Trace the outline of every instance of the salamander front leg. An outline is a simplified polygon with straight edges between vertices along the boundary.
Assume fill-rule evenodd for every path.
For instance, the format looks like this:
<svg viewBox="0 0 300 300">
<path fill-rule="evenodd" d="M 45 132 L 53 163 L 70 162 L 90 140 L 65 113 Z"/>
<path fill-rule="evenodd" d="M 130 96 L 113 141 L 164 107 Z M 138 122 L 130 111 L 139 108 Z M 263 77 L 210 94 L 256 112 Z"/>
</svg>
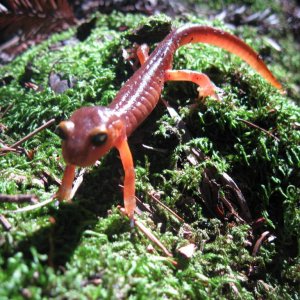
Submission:
<svg viewBox="0 0 300 300">
<path fill-rule="evenodd" d="M 56 197 L 60 200 L 58 201 L 68 200 L 66 201 L 71 201 L 72 195 L 72 186 L 75 176 L 75 171 L 76 167 L 73 165 L 67 165 L 65 169 L 61 185 L 57 193 L 56 192 Z"/>
<path fill-rule="evenodd" d="M 209 96 L 213 97 L 218 100 L 220 100 L 219 99 L 215 91 L 216 89 L 215 85 L 211 82 L 208 76 L 202 73 L 194 71 L 186 70 L 167 70 L 165 74 L 165 81 L 190 81 L 197 84 L 199 86 L 198 88 L 199 96 L 204 98 Z"/>
<path fill-rule="evenodd" d="M 124 202 L 125 211 L 131 220 L 131 224 L 133 225 L 134 219 L 134 212 L 136 207 L 135 190 L 135 173 L 132 156 L 127 142 L 127 138 L 124 138 L 117 147 L 118 150 L 120 154 L 120 156 L 125 174 L 124 183 L 124 188 L 123 192 Z"/>
</svg>

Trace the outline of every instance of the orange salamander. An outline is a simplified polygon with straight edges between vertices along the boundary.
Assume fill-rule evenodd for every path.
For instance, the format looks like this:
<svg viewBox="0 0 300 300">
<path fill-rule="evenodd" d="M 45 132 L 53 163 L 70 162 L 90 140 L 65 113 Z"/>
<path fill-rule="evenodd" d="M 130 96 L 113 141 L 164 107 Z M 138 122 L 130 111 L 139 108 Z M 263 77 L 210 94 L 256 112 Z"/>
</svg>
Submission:
<svg viewBox="0 0 300 300">
<path fill-rule="evenodd" d="M 62 151 L 66 166 L 60 188 L 56 195 L 59 200 L 70 200 L 73 180 L 74 180 L 76 166 L 83 167 L 92 165 L 114 147 L 118 149 L 125 173 L 124 184 L 124 201 L 125 211 L 133 223 L 136 204 L 135 199 L 135 173 L 133 161 L 127 139 L 132 133 L 147 117 L 157 104 L 165 81 L 189 81 L 197 83 L 201 97 L 215 96 L 215 88 L 207 76 L 196 71 L 180 70 L 172 70 L 172 59 L 177 48 L 190 43 L 204 43 L 220 47 L 238 56 L 246 62 L 273 86 L 281 90 L 282 86 L 271 73 L 258 54 L 250 47 L 237 37 L 221 30 L 206 26 L 194 25 L 186 25 L 170 32 L 165 38 L 148 57 L 148 49 L 146 45 L 141 45 L 137 51 L 137 55 L 141 63 L 141 67 L 126 82 L 108 107 L 95 106 L 91 107 L 83 107 L 75 111 L 69 119 L 60 123 L 58 127 L 59 134 L 62 139 Z"/>
</svg>

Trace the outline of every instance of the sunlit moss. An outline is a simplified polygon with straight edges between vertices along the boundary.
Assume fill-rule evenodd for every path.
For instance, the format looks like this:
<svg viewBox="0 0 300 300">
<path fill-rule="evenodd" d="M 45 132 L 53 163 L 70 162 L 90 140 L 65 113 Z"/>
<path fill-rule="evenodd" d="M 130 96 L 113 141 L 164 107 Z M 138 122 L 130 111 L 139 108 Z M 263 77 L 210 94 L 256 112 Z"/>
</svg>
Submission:
<svg viewBox="0 0 300 300">
<path fill-rule="evenodd" d="M 131 233 L 128 221 L 121 216 L 115 207 L 123 201 L 118 186 L 122 177 L 121 165 L 114 150 L 103 160 L 98 168 L 90 168 L 73 204 L 52 204 L 37 211 L 7 216 L 14 228 L 0 236 L 0 298 L 15 298 L 32 294 L 35 299 L 49 298 L 62 299 L 96 298 L 105 299 L 200 299 L 267 298 L 275 290 L 279 298 L 295 298 L 296 277 L 299 266 L 293 246 L 299 233 L 300 215 L 298 204 L 299 188 L 299 126 L 300 110 L 271 87 L 240 60 L 217 48 L 204 45 L 188 45 L 177 52 L 174 61 L 174 69 L 190 69 L 206 72 L 223 91 L 222 102 L 209 99 L 190 110 L 185 107 L 194 103 L 197 93 L 194 85 L 186 83 L 167 83 L 163 95 L 178 111 L 192 137 L 187 143 L 183 143 L 175 121 L 166 113 L 154 112 L 141 130 L 147 149 L 135 143 L 135 135 L 131 141 L 137 172 L 137 193 L 151 208 L 159 219 L 155 224 L 145 213 L 140 217 L 155 233 L 168 248 L 173 251 L 187 242 L 185 235 L 186 228 L 150 200 L 146 193 L 155 191 L 165 203 L 190 222 L 191 235 L 198 248 L 193 258 L 176 268 L 156 250 L 151 254 L 146 251 L 149 241 L 134 229 Z M 156 33 L 161 23 L 167 28 L 169 19 L 159 15 L 150 20 L 140 16 L 115 13 L 109 16 L 97 15 L 97 26 L 83 43 L 73 40 L 75 29 L 53 36 L 43 43 L 30 49 L 0 70 L 0 78 L 9 75 L 15 77 L 11 83 L 0 88 L 0 106 L 4 109 L 12 105 L 0 122 L 8 128 L 0 139 L 10 145 L 52 117 L 59 121 L 69 116 L 73 110 L 84 105 L 107 105 L 113 98 L 120 86 L 133 72 L 129 64 L 122 59 L 122 48 L 130 48 L 129 34 L 118 30 L 122 25 L 132 29 L 146 22 Z M 23 144 L 27 150 L 35 149 L 33 159 L 11 153 L 1 157 L 0 193 L 14 194 L 30 192 L 45 200 L 58 188 L 54 178 L 62 175 L 60 143 L 53 126 Z M 239 183 L 254 214 L 254 219 L 266 216 L 268 227 L 277 238 L 264 245 L 255 257 L 250 254 L 254 245 L 249 245 L 250 226 L 222 222 L 207 212 L 202 202 L 199 187 L 204 169 L 213 166 L 220 173 L 227 172 Z M 75 79 L 75 86 L 60 94 L 55 94 L 48 85 L 50 71 Z M 271 61 L 270 66 L 282 82 L 293 76 L 287 69 L 287 56 L 273 53 L 277 62 L 283 60 L 283 66 Z M 263 37 L 251 29 L 243 27 L 240 32 L 257 51 L 267 46 Z M 19 82 L 29 61 L 33 68 L 32 82 L 44 88 L 39 92 L 25 89 Z M 185 153 L 192 148 L 200 149 L 208 158 L 194 167 L 189 164 Z M 269 131 L 273 136 L 245 124 L 242 120 L 254 123 Z M 17 204 L 1 204 L 1 212 L 18 208 Z M 206 20 L 189 16 L 190 23 L 212 24 Z M 227 28 L 219 20 L 212 25 Z M 181 24 L 182 20 L 175 20 L 175 24 Z M 277 204 L 282 211 L 277 214 Z"/>
</svg>

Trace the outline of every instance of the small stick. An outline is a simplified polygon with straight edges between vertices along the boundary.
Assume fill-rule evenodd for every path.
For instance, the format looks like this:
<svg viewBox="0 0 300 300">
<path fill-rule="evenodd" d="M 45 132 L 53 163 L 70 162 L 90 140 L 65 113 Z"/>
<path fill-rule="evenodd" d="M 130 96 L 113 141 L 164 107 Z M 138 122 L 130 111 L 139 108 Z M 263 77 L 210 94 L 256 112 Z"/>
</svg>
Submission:
<svg viewBox="0 0 300 300">
<path fill-rule="evenodd" d="M 79 173 L 76 179 L 74 180 L 72 190 L 71 192 L 70 199 L 72 199 L 76 193 L 78 189 L 82 183 L 83 181 L 83 177 L 86 172 L 86 169 L 84 168 L 82 168 Z"/>
<path fill-rule="evenodd" d="M 165 149 L 156 148 L 151 146 L 145 145 L 147 144 L 142 144 L 142 146 L 146 149 L 161 153 L 166 154 L 167 152 L 167 150 Z"/>
<path fill-rule="evenodd" d="M 33 205 L 29 205 L 25 207 L 19 209 L 13 210 L 9 210 L 4 212 L 9 214 L 11 213 L 14 214 L 14 213 L 18 213 L 31 211 L 36 209 L 47 205 L 53 201 L 56 197 L 56 195 L 54 194 L 47 200 L 38 203 Z"/>
<path fill-rule="evenodd" d="M 134 223 L 139 229 L 142 232 L 148 237 L 148 239 L 158 246 L 167 256 L 171 257 L 173 256 L 167 249 L 153 234 L 150 230 L 145 227 L 141 222 L 134 219 Z M 124 208 L 119 206 L 118 207 L 118 208 L 123 215 L 126 216 L 128 216 L 127 215 Z"/>
<path fill-rule="evenodd" d="M 165 209 L 174 216 L 182 223 L 184 223 L 184 219 L 182 218 L 174 212 L 174 211 L 164 204 L 157 198 L 152 194 L 152 193 L 148 192 L 147 193 L 151 198 Z"/>
<path fill-rule="evenodd" d="M 0 202 L 17 203 L 22 203 L 29 202 L 36 203 L 38 200 L 36 196 L 32 194 L 28 194 L 12 195 L 0 194 Z"/>
<path fill-rule="evenodd" d="M 5 114 L 10 110 L 8 109 L 10 109 L 14 106 L 11 104 L 7 106 L 3 113 L 0 114 L 0 117 L 3 118 Z"/>
<path fill-rule="evenodd" d="M 29 134 L 17 142 L 10 146 L 11 148 L 15 148 L 22 144 L 24 142 L 29 139 L 36 134 L 46 128 L 53 124 L 55 121 L 55 119 L 51 119 L 41 126 L 33 131 Z"/>
<path fill-rule="evenodd" d="M 61 179 L 57 178 L 57 177 L 46 170 L 43 170 L 42 172 L 45 177 L 48 178 L 53 181 L 58 185 L 61 185 Z M 47 180 L 46 178 L 45 180 Z"/>
<path fill-rule="evenodd" d="M 167 206 L 164 204 L 150 192 L 147 192 L 148 195 L 155 201 L 170 213 L 182 223 L 184 223 L 184 219 L 182 218 L 178 215 L 172 210 Z M 144 204 L 139 198 L 135 196 L 136 201 L 140 204 L 150 213 L 152 213 Z M 122 188 L 124 188 L 124 186 L 120 184 L 118 185 Z"/>
<path fill-rule="evenodd" d="M 220 178 L 224 185 L 232 190 L 234 193 L 239 206 L 242 211 L 242 215 L 244 219 L 248 222 L 250 222 L 252 221 L 252 217 L 246 200 L 240 189 L 232 178 L 225 172 L 223 172 Z"/>
<path fill-rule="evenodd" d="M 4 216 L 0 214 L 0 222 L 5 230 L 8 231 L 12 228 L 12 226 L 9 222 Z"/>
<path fill-rule="evenodd" d="M 246 224 L 245 220 L 242 219 L 233 207 L 229 200 L 224 196 L 220 196 L 219 198 L 224 204 L 232 215 L 233 215 L 240 221 L 244 224 L 245 222 Z"/>
<path fill-rule="evenodd" d="M 0 155 L 3 154 L 10 152 L 18 152 L 18 149 L 13 148 L 11 147 L 5 146 L 1 148 L 0 149 Z"/>
<path fill-rule="evenodd" d="M 239 118 L 237 118 L 237 120 L 242 122 L 249 126 L 254 128 L 260 130 L 268 135 L 278 141 L 279 141 L 281 140 L 270 132 L 263 128 L 262 128 L 259 126 L 253 123 L 243 119 Z"/>
<path fill-rule="evenodd" d="M 171 257 L 173 256 L 167 249 L 153 234 L 148 228 L 146 228 L 144 224 L 136 220 L 135 219 L 135 223 L 138 228 L 155 244 L 168 256 Z"/>
<path fill-rule="evenodd" d="M 135 199 L 139 206 L 140 206 L 149 213 L 152 214 L 154 213 L 136 196 L 135 195 Z M 140 215 L 141 213 L 138 209 L 138 207 L 136 207 L 135 212 L 136 213 Z M 124 186 L 120 184 L 119 184 L 118 186 L 122 188 L 123 190 Z"/>
<path fill-rule="evenodd" d="M 256 242 L 253 249 L 252 254 L 252 256 L 256 256 L 257 253 L 262 243 L 267 237 L 270 233 L 269 231 L 265 231 L 265 233 L 264 231 Z"/>
</svg>

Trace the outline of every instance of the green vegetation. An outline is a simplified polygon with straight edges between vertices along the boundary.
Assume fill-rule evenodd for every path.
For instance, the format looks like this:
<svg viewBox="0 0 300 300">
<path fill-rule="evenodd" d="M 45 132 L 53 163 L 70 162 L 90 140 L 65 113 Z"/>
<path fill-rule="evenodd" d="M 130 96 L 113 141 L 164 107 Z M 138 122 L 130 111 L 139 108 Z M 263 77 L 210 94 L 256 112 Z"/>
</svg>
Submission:
<svg viewBox="0 0 300 300">
<path fill-rule="evenodd" d="M 174 59 L 174 69 L 194 69 L 208 74 L 216 85 L 223 90 L 222 101 L 208 99 L 192 109 L 187 109 L 197 98 L 196 86 L 186 83 L 167 83 L 162 96 L 179 112 L 193 138 L 187 142 L 181 142 L 182 133 L 161 104 L 130 140 L 136 166 L 137 180 L 137 196 L 150 205 L 152 213 L 144 213 L 139 217 L 175 255 L 178 268 L 158 250 L 146 251 L 150 242 L 135 229 L 131 232 L 128 220 L 121 216 L 116 208 L 123 198 L 117 184 L 122 184 L 122 169 L 116 151 L 109 153 L 97 168 L 90 168 L 72 204 L 53 203 L 41 209 L 20 214 L 6 214 L 6 210 L 13 210 L 22 206 L 14 203 L 1 204 L 1 210 L 13 227 L 7 232 L 1 229 L 0 242 L 0 299 L 163 299 L 297 299 L 300 272 L 299 249 L 300 212 L 299 207 L 300 133 L 299 129 L 300 109 L 285 96 L 281 95 L 238 59 L 217 48 L 196 44 L 179 49 Z M 83 42 L 74 41 L 75 29 L 53 36 L 48 40 L 30 49 L 0 70 L 0 79 L 11 75 L 14 80 L 0 88 L 0 102 L 1 112 L 8 109 L 0 122 L 8 128 L 0 135 L 3 142 L 9 146 L 49 119 L 55 118 L 57 122 L 68 117 L 75 109 L 84 105 L 106 105 L 111 101 L 123 82 L 133 73 L 132 66 L 122 58 L 122 49 L 131 49 L 134 34 L 120 31 L 120 27 L 136 28 L 149 21 L 138 15 L 125 15 L 115 12 L 111 16 L 97 15 L 97 26 Z M 1 156 L 0 194 L 34 193 L 42 200 L 48 199 L 58 188 L 54 178 L 63 176 L 60 142 L 52 126 L 21 145 L 28 150 L 34 150 L 33 158 L 13 153 Z M 217 174 L 224 172 L 231 175 L 242 190 L 255 220 L 263 216 L 267 221 L 257 230 L 232 218 L 219 219 L 208 210 L 199 188 L 204 169 L 215 166 Z M 294 67 L 289 68 L 287 60 L 299 56 L 290 49 L 278 54 L 255 29 L 246 27 L 238 33 L 257 50 L 267 50 L 270 68 L 284 85 L 295 95 Z M 74 86 L 59 95 L 47 84 L 50 72 L 59 73 L 65 79 L 74 82 Z M 185 219 L 187 224 L 181 224 L 160 207 L 153 203 L 147 193 L 153 191 L 159 193 L 161 200 Z M 209 158 L 195 166 L 190 165 L 186 153 L 193 148 L 199 149 Z M 175 250 L 190 242 L 196 243 L 197 250 L 190 260 L 182 258 Z M 30 62 L 32 71 L 30 81 L 40 87 L 40 92 L 21 86 Z M 269 239 L 265 241 L 255 255 L 251 255 L 254 245 L 261 233 L 267 230 L 271 232 Z M 170 21 L 159 15 L 152 24 L 154 32 Z M 190 16 L 188 21 L 225 28 L 219 21 L 212 23 Z M 241 120 L 253 123 L 273 134 L 251 127 Z M 140 141 L 144 144 L 164 151 L 152 151 L 143 147 Z M 289 35 L 281 43 L 287 45 L 290 41 Z"/>
</svg>

